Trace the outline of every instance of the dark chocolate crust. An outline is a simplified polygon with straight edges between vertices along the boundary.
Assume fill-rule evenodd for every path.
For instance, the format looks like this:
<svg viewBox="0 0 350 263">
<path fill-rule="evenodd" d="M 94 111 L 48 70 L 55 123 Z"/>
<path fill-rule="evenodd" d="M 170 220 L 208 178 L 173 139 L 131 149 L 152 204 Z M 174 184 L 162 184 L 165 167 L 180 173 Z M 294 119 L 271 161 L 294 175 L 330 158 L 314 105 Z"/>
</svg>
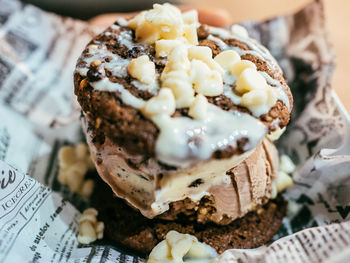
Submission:
<svg viewBox="0 0 350 263">
<path fill-rule="evenodd" d="M 139 253 L 148 254 L 153 248 L 156 245 L 165 238 L 166 234 L 171 230 L 194 235 L 201 241 L 213 247 L 220 253 L 228 249 L 235 248 L 255 248 L 265 244 L 270 240 L 279 229 L 286 211 L 286 201 L 281 197 L 271 200 L 265 205 L 255 212 L 251 212 L 242 218 L 236 220 L 229 225 L 221 226 L 213 224 L 202 224 L 192 221 L 185 217 L 175 221 L 166 221 L 158 219 L 147 219 L 138 212 L 129 207 L 123 200 L 115 197 L 109 187 L 99 178 L 97 178 L 94 192 L 91 199 L 93 205 L 99 212 L 98 218 L 104 222 L 105 226 L 105 237 L 117 245 L 125 247 Z"/>
<path fill-rule="evenodd" d="M 90 83 L 100 79 L 103 71 L 102 65 L 90 66 L 86 76 L 81 76 L 77 70 L 74 76 L 75 93 L 84 113 L 88 116 L 91 121 L 90 125 L 95 128 L 95 141 L 103 144 L 105 135 L 114 142 L 123 147 L 130 153 L 141 154 L 152 157 L 154 154 L 155 144 L 159 131 L 153 122 L 147 119 L 136 109 L 124 104 L 119 97 L 117 92 L 98 91 L 92 88 Z M 134 40 L 134 32 L 127 27 L 119 26 L 113 26 L 94 38 L 89 44 L 96 44 L 100 49 L 103 45 L 111 52 L 118 55 L 123 58 L 134 58 L 146 53 L 156 65 L 156 72 L 161 73 L 164 67 L 164 61 L 155 58 L 155 52 L 153 47 L 138 43 L 137 46 L 130 50 L 118 42 L 116 37 L 122 32 L 132 35 Z M 286 105 L 282 101 L 277 101 L 276 105 L 272 107 L 268 113 L 260 116 L 261 121 L 267 126 L 270 131 L 277 129 L 275 121 L 278 117 L 279 121 L 278 125 L 281 129 L 288 124 L 290 114 Z M 256 64 L 258 70 L 263 71 L 279 81 L 282 85 L 289 98 L 290 105 L 294 105 L 291 93 L 280 71 L 275 69 L 277 65 L 271 65 L 255 56 L 249 55 L 245 55 L 241 58 L 249 60 Z M 125 78 L 119 78 L 106 71 L 106 76 L 113 82 L 121 84 L 135 96 L 144 99 L 148 99 L 153 96 L 150 92 L 137 89 L 132 83 L 133 78 L 129 76 Z M 235 105 L 232 101 L 223 95 L 208 98 L 209 102 L 218 106 L 225 110 L 237 110 L 243 112 L 250 113 L 248 109 L 240 106 Z M 203 25 L 198 28 L 198 34 L 200 45 L 205 45 L 210 47 L 213 51 L 213 55 L 219 54 L 220 50 L 216 43 L 210 40 L 206 39 L 209 35 L 208 28 Z M 228 148 L 214 154 L 213 158 L 225 158 L 243 152 L 244 140 L 238 144 L 242 147 Z M 231 46 L 238 46 L 244 49 L 250 49 L 247 45 L 235 39 L 228 39 L 224 41 Z M 77 67 L 87 64 L 84 60 L 89 56 L 87 47 L 80 57 L 77 63 Z M 187 116 L 187 110 L 177 110 L 175 115 Z M 108 56 L 99 58 L 102 61 L 108 61 Z"/>
</svg>

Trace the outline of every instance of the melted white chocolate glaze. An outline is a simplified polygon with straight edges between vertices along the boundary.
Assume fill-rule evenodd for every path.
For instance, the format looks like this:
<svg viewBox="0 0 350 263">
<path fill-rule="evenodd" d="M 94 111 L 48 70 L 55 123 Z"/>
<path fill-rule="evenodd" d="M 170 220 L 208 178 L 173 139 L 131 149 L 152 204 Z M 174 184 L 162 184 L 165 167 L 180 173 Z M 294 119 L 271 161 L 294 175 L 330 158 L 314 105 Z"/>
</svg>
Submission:
<svg viewBox="0 0 350 263">
<path fill-rule="evenodd" d="M 242 150 L 247 151 L 256 147 L 262 140 L 267 132 L 266 127 L 257 119 L 248 114 L 242 113 L 235 111 L 225 111 L 209 103 L 205 120 L 196 120 L 185 117 L 172 118 L 163 114 L 153 120 L 160 129 L 160 133 L 156 143 L 156 151 L 158 159 L 164 163 L 178 167 L 186 167 L 196 161 L 209 159 L 215 151 L 223 150 L 229 147 L 236 148 L 238 140 L 242 138 L 248 138 L 249 140 Z"/>
</svg>

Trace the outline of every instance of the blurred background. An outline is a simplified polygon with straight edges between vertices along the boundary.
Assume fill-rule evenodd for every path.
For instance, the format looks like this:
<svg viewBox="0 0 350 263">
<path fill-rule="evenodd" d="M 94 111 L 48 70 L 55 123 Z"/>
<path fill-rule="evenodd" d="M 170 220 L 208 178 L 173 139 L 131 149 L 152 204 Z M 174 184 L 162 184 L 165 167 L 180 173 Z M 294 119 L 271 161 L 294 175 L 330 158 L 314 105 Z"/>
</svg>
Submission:
<svg viewBox="0 0 350 263">
<path fill-rule="evenodd" d="M 234 0 L 201 0 L 169 1 L 159 0 L 155 1 L 139 0 L 22 0 L 24 2 L 33 4 L 45 10 L 68 16 L 86 20 L 98 15 L 106 13 L 123 12 L 130 12 L 150 8 L 154 2 L 160 3 L 169 2 L 195 7 L 222 8 L 228 12 L 232 23 L 239 22 L 243 20 L 260 20 L 272 17 L 278 15 L 293 13 L 313 0 L 247 0 L 242 1 Z M 324 0 L 325 6 L 325 11 L 328 27 L 334 46 L 337 58 L 337 67 L 334 75 L 333 86 L 346 108 L 350 113 L 350 89 L 347 78 L 350 73 L 350 46 L 349 48 L 350 38 L 349 30 L 350 24 L 350 0 Z"/>
</svg>

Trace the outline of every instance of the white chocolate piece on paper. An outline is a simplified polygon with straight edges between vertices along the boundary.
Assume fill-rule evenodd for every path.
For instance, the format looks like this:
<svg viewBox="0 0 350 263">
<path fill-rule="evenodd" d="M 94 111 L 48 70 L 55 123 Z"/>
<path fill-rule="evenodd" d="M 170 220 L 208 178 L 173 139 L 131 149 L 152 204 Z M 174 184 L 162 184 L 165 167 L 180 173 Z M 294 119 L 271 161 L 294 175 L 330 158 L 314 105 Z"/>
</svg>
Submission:
<svg viewBox="0 0 350 263">
<path fill-rule="evenodd" d="M 187 234 L 182 234 L 172 230 L 167 233 L 166 239 L 157 244 L 153 249 L 150 254 L 147 263 L 175 263 L 194 262 L 198 262 L 205 263 L 214 262 L 218 255 L 214 249 L 208 245 L 203 243 L 199 242 L 197 238 L 191 235 Z"/>
<path fill-rule="evenodd" d="M 87 208 L 83 213 L 79 219 L 78 237 L 77 238 L 79 243 L 84 244 L 86 245 L 91 243 L 98 239 L 102 239 L 103 237 L 104 227 L 104 223 L 100 221 L 97 221 L 97 218 L 98 212 L 96 209 L 92 208 Z"/>
</svg>

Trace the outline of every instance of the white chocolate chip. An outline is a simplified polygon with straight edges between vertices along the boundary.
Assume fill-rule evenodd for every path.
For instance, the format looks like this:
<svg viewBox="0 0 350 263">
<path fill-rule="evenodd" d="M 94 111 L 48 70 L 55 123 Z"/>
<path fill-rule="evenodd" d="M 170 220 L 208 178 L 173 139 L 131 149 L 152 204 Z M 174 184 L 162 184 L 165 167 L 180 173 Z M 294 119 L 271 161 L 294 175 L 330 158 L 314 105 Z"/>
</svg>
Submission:
<svg viewBox="0 0 350 263">
<path fill-rule="evenodd" d="M 152 9 L 141 13 L 137 15 L 128 22 L 128 26 L 134 30 L 135 30 L 136 40 L 149 44 L 154 44 L 158 39 L 165 40 L 182 40 L 187 45 L 197 45 L 198 43 L 197 31 L 198 21 L 198 16 L 197 11 L 193 10 L 182 14 L 178 8 L 170 4 L 166 3 L 162 5 L 158 4 L 154 4 Z M 157 56 L 161 57 L 165 56 L 158 53 Z"/>
<path fill-rule="evenodd" d="M 296 215 L 299 210 L 301 205 L 296 202 L 297 201 L 292 200 L 288 200 L 287 210 L 287 214 L 288 216 L 292 216 Z"/>
<path fill-rule="evenodd" d="M 194 58 L 191 62 L 191 70 L 190 74 L 191 80 L 194 85 L 195 92 L 202 94 L 206 96 L 215 96 L 220 95 L 223 91 L 223 84 L 222 75 L 218 71 L 212 70 L 203 62 Z"/>
<path fill-rule="evenodd" d="M 136 30 L 138 26 L 140 26 L 143 22 L 144 24 L 145 20 L 144 16 L 146 12 L 147 11 L 142 11 L 144 12 L 141 12 L 134 17 L 129 20 L 128 23 L 128 27 L 129 27 L 134 30 Z"/>
<path fill-rule="evenodd" d="M 241 105 L 246 107 L 252 112 L 254 116 L 259 116 L 262 114 L 268 113 L 269 109 L 275 104 L 277 100 L 275 95 L 273 91 L 270 89 L 266 88 L 264 89 L 258 89 L 252 90 L 244 94 L 243 95 L 241 101 Z"/>
<path fill-rule="evenodd" d="M 182 13 L 182 17 L 185 24 L 194 24 L 198 23 L 198 14 L 197 10 L 192 10 Z"/>
<path fill-rule="evenodd" d="M 208 257 L 208 248 L 207 246 L 203 246 L 203 244 L 199 242 L 193 242 L 191 247 L 189 251 L 187 252 L 187 256 L 193 258 L 204 258 Z"/>
<path fill-rule="evenodd" d="M 274 183 L 275 181 L 276 188 L 278 193 L 283 191 L 285 189 L 292 186 L 293 185 L 293 181 L 291 177 L 286 173 L 282 171 L 279 171 L 278 175 L 276 177 Z"/>
<path fill-rule="evenodd" d="M 241 104 L 246 107 L 256 106 L 265 105 L 267 102 L 268 97 L 267 96 L 266 90 L 260 89 L 261 90 L 257 89 L 256 90 L 252 90 L 244 94 L 243 95 Z"/>
<path fill-rule="evenodd" d="M 156 57 L 167 57 L 174 48 L 180 45 L 181 45 L 181 41 L 177 40 L 166 40 L 162 39 L 155 42 Z"/>
<path fill-rule="evenodd" d="M 215 61 L 214 59 L 210 59 L 210 60 L 204 62 L 209 66 L 209 68 L 216 71 L 222 76 L 224 76 L 224 72 L 225 73 L 223 69 L 220 65 L 220 64 Z"/>
<path fill-rule="evenodd" d="M 86 209 L 79 219 L 79 223 L 86 221 L 88 221 L 94 223 L 96 222 L 96 218 L 98 214 L 97 210 L 95 209 L 94 209 L 87 212 Z M 92 209 L 90 208 L 88 209 L 87 210 Z"/>
<path fill-rule="evenodd" d="M 166 235 L 166 239 L 161 242 L 155 247 L 154 247 L 149 256 L 147 263 L 173 263 L 196 262 L 213 262 L 217 256 L 216 252 L 213 248 L 208 245 L 199 242 L 197 238 L 191 235 L 187 234 L 181 234 L 177 232 L 172 230 Z"/>
<path fill-rule="evenodd" d="M 60 168 L 58 174 L 57 180 L 62 184 L 67 184 L 66 179 L 66 174 L 64 169 L 62 168 Z"/>
<path fill-rule="evenodd" d="M 84 143 L 78 143 L 75 147 L 75 153 L 76 159 L 81 161 L 85 160 L 87 156 L 89 156 L 88 146 Z"/>
<path fill-rule="evenodd" d="M 190 24 L 192 25 L 185 25 L 184 28 L 184 36 L 186 40 L 187 40 L 189 44 L 194 45 L 198 45 L 198 42 L 197 29 L 195 24 Z"/>
<path fill-rule="evenodd" d="M 84 244 L 89 244 L 93 242 L 97 239 L 103 239 L 104 224 L 103 222 L 99 222 L 97 221 L 97 217 L 98 213 L 96 209 L 92 208 L 90 208 L 85 210 L 79 219 L 78 240 L 79 243 Z"/>
<path fill-rule="evenodd" d="M 137 27 L 135 31 L 136 40 L 150 45 L 154 43 L 160 38 L 160 34 L 158 30 L 154 28 L 154 26 L 146 21 Z"/>
<path fill-rule="evenodd" d="M 291 176 L 289 174 L 295 171 L 295 165 L 290 158 L 286 155 L 282 155 L 279 159 L 279 171 L 274 179 L 272 183 L 272 189 L 271 198 L 275 198 L 277 195 L 277 193 L 281 192 L 285 189 L 289 187 L 293 186 L 293 180 Z"/>
<path fill-rule="evenodd" d="M 267 87 L 267 83 L 264 77 L 255 70 L 251 68 L 247 68 L 240 74 L 237 80 L 236 85 L 236 91 L 243 93 L 250 92 L 248 91 L 259 89 L 266 89 Z"/>
<path fill-rule="evenodd" d="M 190 79 L 188 74 L 186 70 L 181 70 L 182 69 L 178 70 L 174 70 L 170 71 L 167 73 L 163 73 L 161 77 L 161 81 L 162 80 L 164 85 L 167 86 L 169 86 L 165 83 L 170 80 L 179 79 L 188 82 L 190 82 Z"/>
<path fill-rule="evenodd" d="M 286 127 L 281 128 L 283 129 L 279 128 L 277 130 L 273 131 L 266 135 L 266 136 L 270 141 L 274 141 L 278 140 L 285 131 L 286 129 Z"/>
<path fill-rule="evenodd" d="M 201 60 L 193 59 L 191 62 L 191 67 L 190 76 L 192 83 L 200 83 L 205 77 L 211 73 L 211 71 L 209 67 L 203 62 Z"/>
<path fill-rule="evenodd" d="M 176 106 L 175 105 L 175 100 L 174 96 L 172 92 L 169 88 L 161 88 L 157 96 L 152 97 L 150 100 L 148 100 L 142 109 L 142 113 L 147 117 L 151 118 L 155 116 L 163 114 L 171 116 L 175 111 Z"/>
<path fill-rule="evenodd" d="M 94 216 L 97 217 L 98 213 L 98 211 L 94 208 L 89 208 L 84 210 L 84 214 L 89 214 Z"/>
<path fill-rule="evenodd" d="M 201 94 L 198 94 L 195 98 L 189 109 L 189 113 L 188 113 L 192 118 L 201 120 L 206 118 L 207 112 L 208 103 L 206 97 Z"/>
<path fill-rule="evenodd" d="M 256 65 L 252 62 L 248 60 L 240 60 L 242 61 L 238 61 L 232 65 L 231 64 L 230 70 L 229 68 L 231 74 L 235 76 L 239 76 L 245 69 L 250 68 L 256 70 Z"/>
<path fill-rule="evenodd" d="M 69 166 L 65 171 L 65 181 L 68 186 L 69 186 L 70 190 L 74 192 L 78 192 L 84 179 L 85 175 L 88 170 L 87 166 L 83 161 L 79 161 Z"/>
<path fill-rule="evenodd" d="M 236 51 L 232 50 L 227 50 L 218 54 L 214 59 L 223 69 L 228 70 L 237 62 L 241 60 L 239 55 Z"/>
<path fill-rule="evenodd" d="M 208 61 L 206 60 L 212 59 L 212 51 L 209 47 L 205 46 L 190 46 L 188 50 L 188 58 L 191 60 L 195 59 L 203 61 Z"/>
<path fill-rule="evenodd" d="M 175 262 L 181 262 L 183 258 L 187 253 L 195 241 L 195 237 L 190 235 L 184 237 L 180 234 L 174 231 L 170 231 L 167 235 L 167 242 L 171 247 L 171 255 Z"/>
<path fill-rule="evenodd" d="M 95 229 L 97 234 L 97 239 L 101 239 L 103 238 L 104 226 L 105 228 L 104 223 L 105 222 L 97 222 L 96 225 Z"/>
<path fill-rule="evenodd" d="M 168 56 L 168 62 L 165 68 L 164 69 L 162 74 L 171 71 L 180 70 L 184 70 L 186 71 L 190 69 L 190 63 L 188 57 L 188 50 L 186 46 L 184 45 L 179 45 L 172 50 Z"/>
<path fill-rule="evenodd" d="M 152 84 L 155 80 L 156 75 L 155 70 L 155 64 L 151 61 L 147 55 L 143 55 L 131 60 L 130 64 L 128 66 L 128 73 L 133 77 L 143 83 L 148 84 Z"/>
<path fill-rule="evenodd" d="M 269 109 L 276 104 L 277 100 L 277 98 L 275 92 L 275 91 L 270 88 L 267 88 L 266 92 L 267 92 L 268 99 L 266 104 L 269 108 Z"/>
<path fill-rule="evenodd" d="M 97 222 L 96 226 L 96 230 L 98 233 L 103 232 L 104 228 L 104 223 L 100 221 L 101 222 Z"/>
<path fill-rule="evenodd" d="M 236 24 L 234 24 L 233 26 L 232 24 L 231 31 L 233 35 L 244 39 L 249 38 L 249 36 L 248 32 L 243 26 Z"/>
<path fill-rule="evenodd" d="M 203 46 L 190 46 L 188 50 L 188 56 L 190 60 L 196 59 L 206 63 L 210 69 L 218 71 L 222 76 L 224 75 L 224 71 L 220 65 L 212 58 L 212 51 L 209 47 Z"/>
<path fill-rule="evenodd" d="M 147 21 L 159 31 L 161 38 L 166 39 L 175 39 L 178 37 L 182 36 L 183 32 L 183 22 L 181 12 L 178 8 L 172 5 L 166 3 L 162 5 L 158 4 L 153 4 L 153 9 L 146 12 L 145 15 L 145 20 Z"/>
<path fill-rule="evenodd" d="M 283 156 L 280 156 L 280 165 L 279 163 L 280 170 L 288 174 L 292 173 L 294 172 L 296 167 L 292 160 L 291 160 L 289 156 L 285 155 L 281 155 Z"/>
<path fill-rule="evenodd" d="M 272 199 L 276 198 L 278 194 L 277 187 L 275 182 L 276 178 L 272 181 L 271 188 L 270 198 Z"/>
<path fill-rule="evenodd" d="M 78 242 L 82 244 L 89 244 L 93 242 L 97 239 L 97 237 L 93 224 L 92 225 L 89 221 L 85 221 L 81 223 L 80 222 L 79 229 Z"/>
<path fill-rule="evenodd" d="M 176 104 L 176 108 L 181 108 L 190 106 L 194 98 L 194 92 L 192 88 L 192 84 L 189 77 L 188 73 L 190 69 L 190 63 L 188 59 L 188 51 L 187 47 L 183 44 L 181 44 L 173 49 L 168 56 L 168 62 L 161 75 L 162 87 L 169 88 L 173 93 L 175 98 Z"/>
<path fill-rule="evenodd" d="M 84 197 L 88 197 L 92 194 L 94 187 L 94 181 L 91 179 L 86 179 L 88 180 L 84 180 L 82 184 L 81 189 L 79 191 L 80 195 L 82 195 Z"/>
<path fill-rule="evenodd" d="M 186 72 L 182 71 L 173 71 L 168 74 L 168 77 L 164 80 L 163 85 L 163 86 L 171 89 L 174 95 L 176 103 L 176 108 L 180 108 L 189 107 L 193 101 L 194 99 L 194 91 L 192 87 L 192 85 Z M 175 76 L 180 76 L 182 75 L 184 77 L 172 77 Z"/>
<path fill-rule="evenodd" d="M 65 146 L 61 148 L 58 154 L 58 158 L 60 167 L 64 168 L 76 162 L 76 158 L 75 153 L 76 155 L 74 148 L 71 146 Z"/>
<path fill-rule="evenodd" d="M 94 169 L 94 165 L 91 159 L 89 154 L 87 145 L 83 143 L 78 143 L 75 147 L 69 146 L 65 146 L 60 149 L 58 154 L 59 164 L 59 170 L 57 180 L 62 184 L 68 185 L 69 189 L 74 192 L 76 192 L 85 197 L 90 196 L 93 190 L 94 186 L 93 180 L 84 180 L 86 174 L 88 170 Z"/>
</svg>

